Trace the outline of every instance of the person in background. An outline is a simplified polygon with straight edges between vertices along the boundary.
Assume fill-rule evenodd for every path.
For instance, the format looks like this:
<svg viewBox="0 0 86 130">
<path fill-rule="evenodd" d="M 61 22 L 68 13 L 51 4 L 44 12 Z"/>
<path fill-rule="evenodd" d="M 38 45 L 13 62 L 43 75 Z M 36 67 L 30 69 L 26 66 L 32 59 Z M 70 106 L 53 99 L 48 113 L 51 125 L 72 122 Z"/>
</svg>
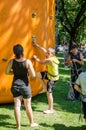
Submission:
<svg viewBox="0 0 86 130">
<path fill-rule="evenodd" d="M 74 86 L 75 90 L 79 92 L 81 95 L 82 107 L 84 115 L 85 122 L 86 124 L 86 72 L 82 72 L 77 79 Z"/>
<path fill-rule="evenodd" d="M 64 61 L 64 65 L 65 69 L 67 66 L 65 64 L 66 60 L 67 60 L 69 48 L 67 42 L 65 42 L 63 47 L 63 51 Z"/>
<path fill-rule="evenodd" d="M 13 50 L 15 57 L 16 58 L 11 59 L 8 64 L 6 70 L 6 74 L 10 75 L 14 75 L 12 84 L 11 91 L 13 95 L 14 99 L 14 113 L 16 121 L 17 127 L 18 130 L 20 129 L 20 122 L 21 118 L 20 111 L 22 98 L 23 98 L 27 116 L 28 117 L 30 122 L 30 126 L 33 127 L 38 126 L 38 124 L 34 123 L 32 111 L 31 104 L 31 95 L 32 97 L 31 93 L 30 86 L 28 79 L 28 77 L 29 75 L 32 80 L 35 76 L 35 72 L 33 68 L 32 64 L 30 60 L 23 57 L 23 51 L 24 51 L 22 46 L 19 44 L 13 46 Z"/>
<path fill-rule="evenodd" d="M 56 82 L 59 78 L 58 66 L 59 62 L 58 58 L 55 56 L 55 49 L 53 48 L 48 48 L 47 50 L 39 45 L 39 44 L 36 43 L 36 41 L 34 42 L 33 40 L 33 45 L 34 47 L 39 48 L 46 54 L 46 58 L 44 60 L 40 60 L 35 54 L 33 57 L 34 59 L 41 64 L 46 64 L 47 68 L 47 72 L 38 72 L 37 76 L 42 84 L 43 86 L 43 84 L 45 85 L 45 89 L 47 89 L 46 92 L 47 90 L 46 94 L 47 93 L 48 104 L 49 104 L 48 110 L 45 110 L 44 113 L 47 114 L 53 113 L 53 96 L 52 92 Z M 46 79 L 47 81 L 47 85 L 45 84 L 43 79 Z"/>
<path fill-rule="evenodd" d="M 79 52 L 76 44 L 73 44 L 71 47 L 71 49 L 68 57 L 66 62 L 64 63 L 68 65 L 70 64 L 71 66 L 71 81 L 72 87 L 74 91 L 74 96 L 75 96 L 74 100 L 77 99 L 79 99 L 79 92 L 74 89 L 74 84 L 80 73 L 83 71 L 82 66 L 84 64 L 83 57 L 82 53 Z"/>
</svg>

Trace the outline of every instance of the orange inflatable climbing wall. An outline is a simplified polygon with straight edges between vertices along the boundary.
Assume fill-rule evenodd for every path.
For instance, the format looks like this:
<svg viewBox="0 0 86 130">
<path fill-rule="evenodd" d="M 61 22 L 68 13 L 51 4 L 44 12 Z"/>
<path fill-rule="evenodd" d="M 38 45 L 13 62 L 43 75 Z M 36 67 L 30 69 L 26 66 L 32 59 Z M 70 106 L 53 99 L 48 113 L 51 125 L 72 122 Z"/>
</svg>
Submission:
<svg viewBox="0 0 86 130">
<path fill-rule="evenodd" d="M 10 59 L 14 57 L 12 49 L 14 44 L 20 43 L 24 48 L 24 56 L 27 58 L 31 59 L 34 54 L 35 54 L 40 58 L 42 59 L 46 56 L 38 49 L 33 47 L 32 42 L 32 36 L 35 35 L 39 44 L 47 49 L 49 47 L 54 47 L 55 45 L 55 0 L 0 0 L 0 104 L 3 103 L 9 103 L 13 102 L 13 98 L 11 93 L 10 90 L 11 85 L 13 76 L 6 75 L 5 73 L 5 69 L 7 64 Z M 32 81 L 30 81 L 32 94 L 34 96 L 38 94 L 42 89 L 42 87 L 38 79 L 36 78 Z M 37 62 L 32 61 L 34 67 L 36 72 L 45 70 L 47 68 L 43 65 L 39 65 Z"/>
</svg>

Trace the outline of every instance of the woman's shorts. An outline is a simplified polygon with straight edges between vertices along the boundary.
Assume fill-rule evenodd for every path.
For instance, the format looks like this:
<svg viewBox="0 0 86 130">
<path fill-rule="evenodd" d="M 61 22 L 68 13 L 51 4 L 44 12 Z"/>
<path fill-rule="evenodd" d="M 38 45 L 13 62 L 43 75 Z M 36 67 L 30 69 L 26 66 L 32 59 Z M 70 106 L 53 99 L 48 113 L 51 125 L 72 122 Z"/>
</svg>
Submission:
<svg viewBox="0 0 86 130">
<path fill-rule="evenodd" d="M 31 98 L 32 97 L 31 93 L 30 86 L 22 86 L 16 85 L 11 87 L 11 91 L 13 95 L 13 97 L 23 96 L 24 99 Z"/>
</svg>

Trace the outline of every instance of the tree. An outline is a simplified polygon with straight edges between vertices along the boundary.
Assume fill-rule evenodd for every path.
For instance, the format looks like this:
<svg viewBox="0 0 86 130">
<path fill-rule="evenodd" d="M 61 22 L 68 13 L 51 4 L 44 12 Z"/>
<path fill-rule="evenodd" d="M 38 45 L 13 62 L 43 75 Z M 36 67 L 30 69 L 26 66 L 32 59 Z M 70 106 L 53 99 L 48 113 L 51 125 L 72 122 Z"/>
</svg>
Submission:
<svg viewBox="0 0 86 130">
<path fill-rule="evenodd" d="M 69 40 L 70 42 L 70 46 L 72 45 L 72 41 L 79 42 L 83 41 L 86 42 L 86 38 L 84 37 L 86 33 L 85 24 L 86 26 L 86 0 L 57 0 L 58 2 L 57 9 L 59 6 L 59 12 L 57 16 L 56 14 L 56 19 L 58 19 L 57 22 L 57 27 L 59 30 L 59 34 L 61 40 L 62 38 L 64 42 L 64 40 Z"/>
</svg>

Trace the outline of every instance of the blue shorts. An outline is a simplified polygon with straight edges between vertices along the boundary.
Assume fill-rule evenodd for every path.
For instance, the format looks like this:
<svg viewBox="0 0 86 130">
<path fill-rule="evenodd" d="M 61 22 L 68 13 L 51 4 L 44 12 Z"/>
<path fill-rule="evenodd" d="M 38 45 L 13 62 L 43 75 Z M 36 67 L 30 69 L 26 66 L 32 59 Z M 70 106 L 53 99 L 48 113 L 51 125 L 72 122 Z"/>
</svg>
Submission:
<svg viewBox="0 0 86 130">
<path fill-rule="evenodd" d="M 31 93 L 30 86 L 23 86 L 15 85 L 11 87 L 11 91 L 13 95 L 13 97 L 23 96 L 24 99 L 31 98 L 32 97 Z"/>
</svg>

